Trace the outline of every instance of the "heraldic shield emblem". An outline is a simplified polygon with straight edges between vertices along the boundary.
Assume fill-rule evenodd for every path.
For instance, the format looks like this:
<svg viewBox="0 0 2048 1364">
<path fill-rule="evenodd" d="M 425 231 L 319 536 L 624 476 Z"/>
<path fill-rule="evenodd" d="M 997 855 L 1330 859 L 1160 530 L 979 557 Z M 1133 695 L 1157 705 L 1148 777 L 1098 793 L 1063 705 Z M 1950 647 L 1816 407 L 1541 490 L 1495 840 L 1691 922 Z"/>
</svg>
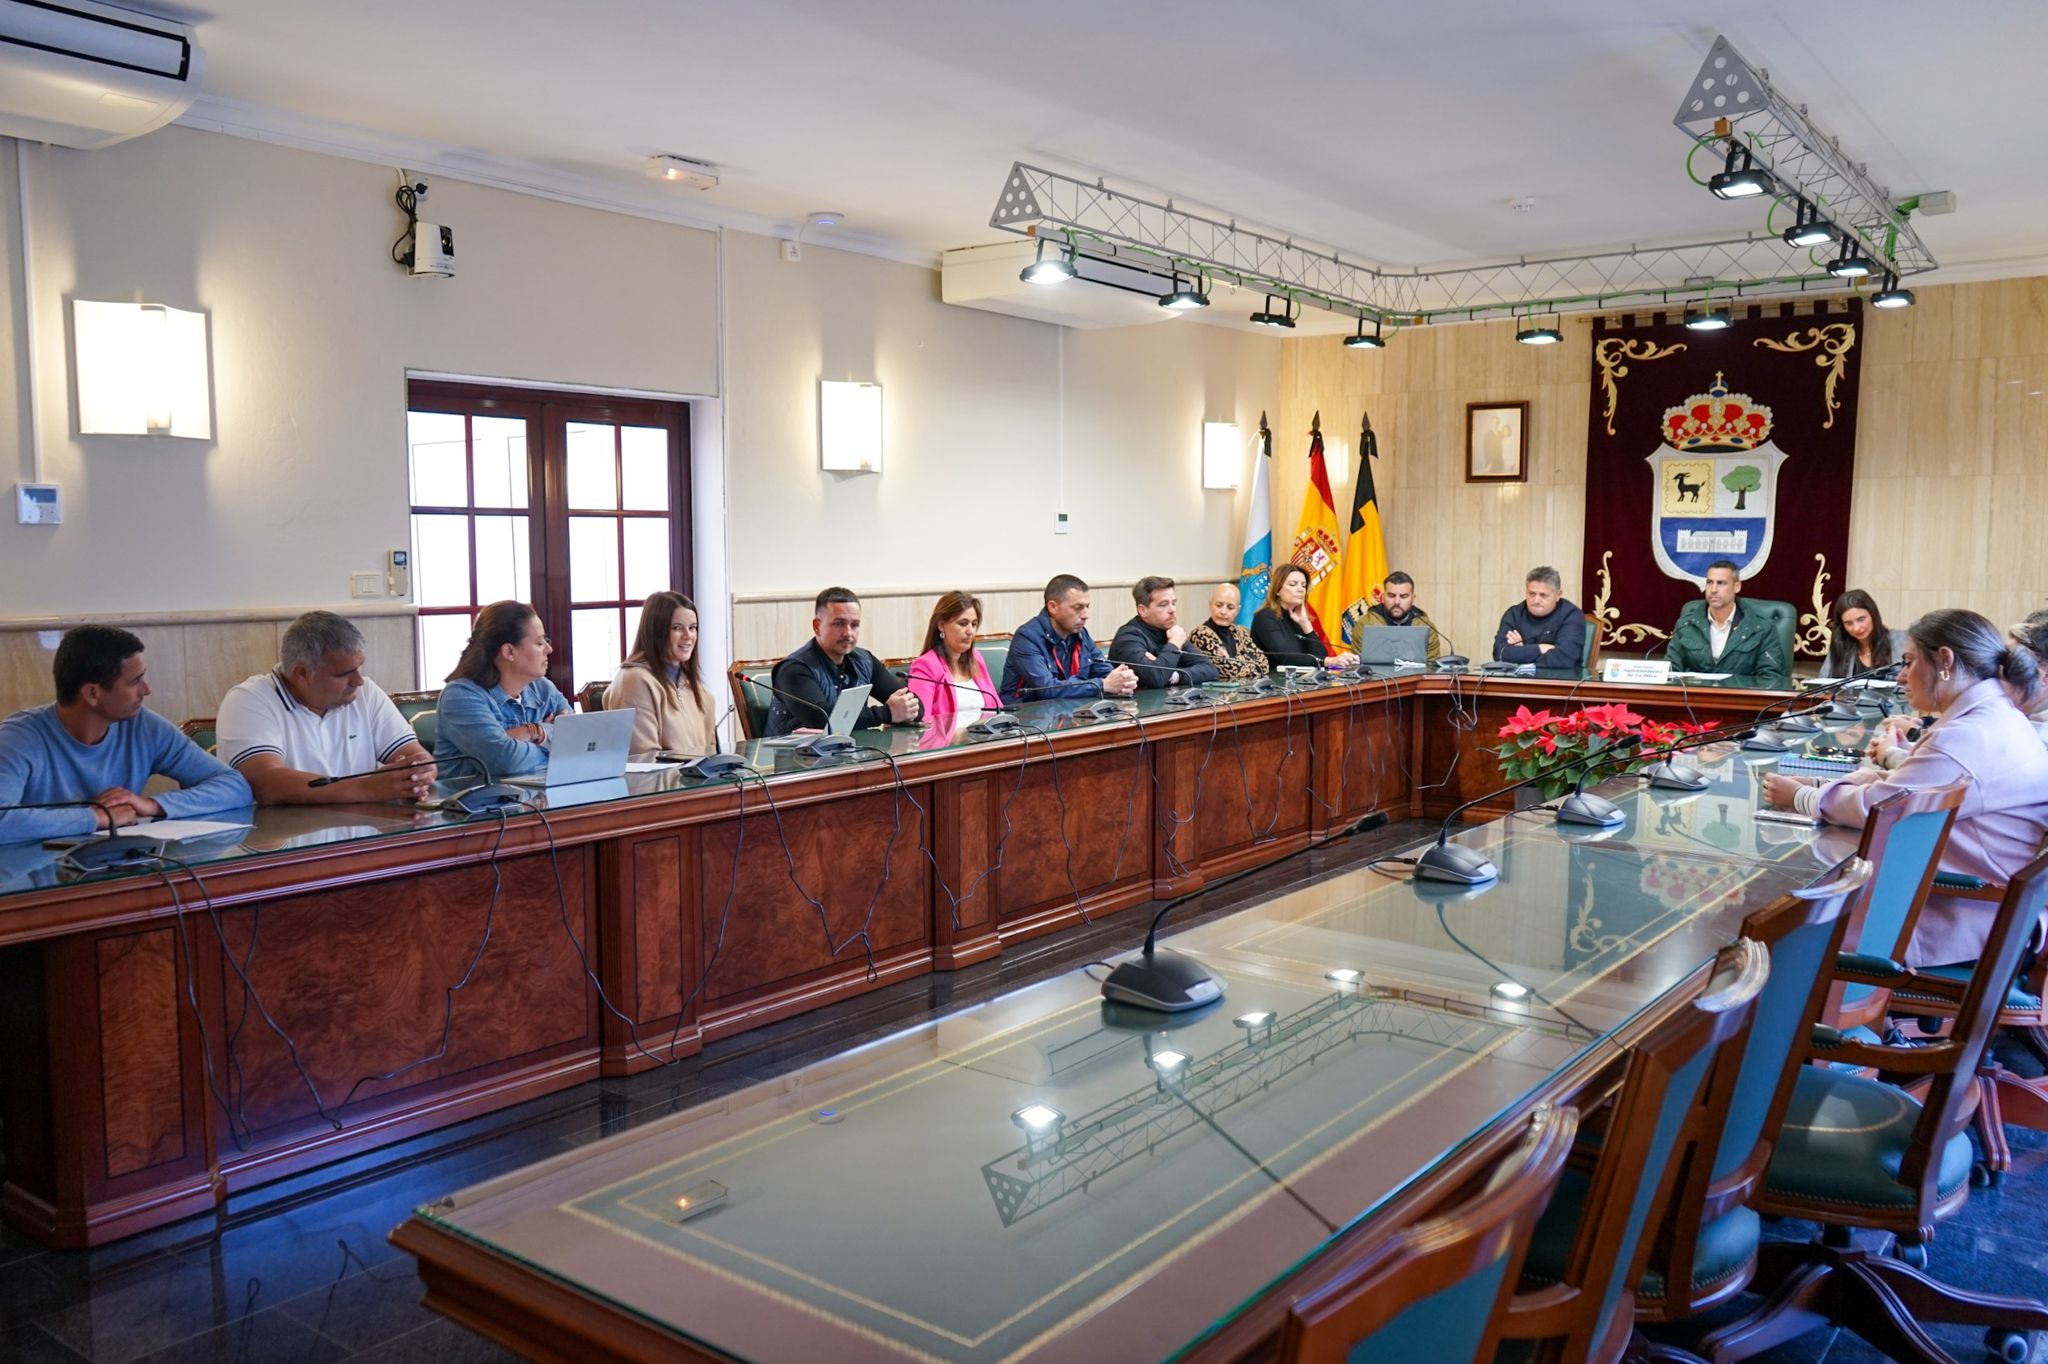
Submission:
<svg viewBox="0 0 2048 1364">
<path fill-rule="evenodd" d="M 1740 576 L 1748 579 L 1764 567 L 1773 542 L 1779 469 L 1788 455 L 1770 443 L 1773 413 L 1744 394 L 1729 392 L 1721 373 L 1710 390 L 1664 412 L 1660 447 L 1647 457 L 1653 472 L 1652 537 L 1654 557 L 1665 575 L 1703 585 L 1707 565 L 1722 558 L 1736 563 Z"/>
</svg>

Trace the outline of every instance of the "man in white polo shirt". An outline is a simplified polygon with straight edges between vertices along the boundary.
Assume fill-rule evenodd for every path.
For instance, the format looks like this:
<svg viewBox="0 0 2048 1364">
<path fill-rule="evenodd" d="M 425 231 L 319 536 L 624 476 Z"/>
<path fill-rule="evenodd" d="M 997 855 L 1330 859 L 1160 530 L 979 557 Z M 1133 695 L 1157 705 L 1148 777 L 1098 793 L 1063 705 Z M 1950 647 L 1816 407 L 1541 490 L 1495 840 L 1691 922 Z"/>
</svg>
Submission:
<svg viewBox="0 0 2048 1364">
<path fill-rule="evenodd" d="M 279 667 L 241 682 L 224 697 L 215 722 L 219 757 L 246 777 L 260 802 L 274 804 L 415 800 L 427 795 L 436 774 L 430 757 L 386 693 L 363 675 L 364 640 L 356 626 L 332 612 L 314 611 L 297 618 L 282 637 Z M 309 785 L 315 778 L 369 772 L 375 774 L 324 786 Z"/>
</svg>

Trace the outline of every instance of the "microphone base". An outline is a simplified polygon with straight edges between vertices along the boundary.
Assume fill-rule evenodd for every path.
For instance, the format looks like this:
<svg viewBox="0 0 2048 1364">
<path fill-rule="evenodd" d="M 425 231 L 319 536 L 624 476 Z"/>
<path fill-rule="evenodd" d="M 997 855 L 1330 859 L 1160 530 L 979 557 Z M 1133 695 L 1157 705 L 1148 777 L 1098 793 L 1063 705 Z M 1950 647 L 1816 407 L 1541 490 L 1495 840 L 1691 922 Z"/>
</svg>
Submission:
<svg viewBox="0 0 2048 1364">
<path fill-rule="evenodd" d="M 1651 788 L 1691 791 L 1705 790 L 1710 784 L 1709 777 L 1697 768 L 1666 761 L 1655 764 L 1646 771 Z"/>
<path fill-rule="evenodd" d="M 1108 1002 L 1170 1013 L 1200 1008 L 1223 998 L 1224 984 L 1192 957 L 1156 949 L 1115 966 L 1102 983 L 1102 995 Z"/>
<path fill-rule="evenodd" d="M 845 755 L 853 751 L 858 745 L 849 735 L 822 734 L 806 738 L 790 750 L 793 754 L 813 759 L 826 759 Z"/>
<path fill-rule="evenodd" d="M 1446 842 L 1431 848 L 1418 859 L 1414 875 L 1417 879 L 1475 885 L 1490 883 L 1498 878 L 1499 872 L 1494 863 L 1483 854 L 1465 846 Z"/>
<path fill-rule="evenodd" d="M 98 837 L 74 845 L 65 851 L 60 861 L 77 871 L 92 871 L 110 868 L 148 866 L 160 860 L 163 847 L 162 841 L 135 837 Z"/>
<path fill-rule="evenodd" d="M 1792 733 L 1811 734 L 1820 732 L 1822 727 L 1817 721 L 1807 716 L 1789 716 L 1778 721 L 1773 727 L 1781 733 Z"/>
<path fill-rule="evenodd" d="M 1606 828 L 1616 827 L 1625 823 L 1625 815 L 1619 807 L 1602 797 L 1589 792 L 1575 792 L 1562 801 L 1556 812 L 1557 822 Z"/>
<path fill-rule="evenodd" d="M 1757 733 L 1742 742 L 1742 751 L 1782 754 L 1790 752 L 1790 745 L 1781 740 L 1764 733 Z"/>
<path fill-rule="evenodd" d="M 468 788 L 449 797 L 444 806 L 469 815 L 495 812 L 501 809 L 526 807 L 532 803 L 534 793 L 525 787 L 495 783 Z"/>
</svg>

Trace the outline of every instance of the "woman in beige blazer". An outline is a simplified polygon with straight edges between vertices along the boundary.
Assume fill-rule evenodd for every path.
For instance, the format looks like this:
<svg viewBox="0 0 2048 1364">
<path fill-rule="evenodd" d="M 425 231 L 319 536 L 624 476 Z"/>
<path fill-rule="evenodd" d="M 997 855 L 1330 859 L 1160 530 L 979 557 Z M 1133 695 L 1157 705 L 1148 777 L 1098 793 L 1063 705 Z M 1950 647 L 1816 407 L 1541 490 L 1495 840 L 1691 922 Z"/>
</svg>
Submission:
<svg viewBox="0 0 2048 1364">
<path fill-rule="evenodd" d="M 631 748 L 636 754 L 661 751 L 700 756 L 718 751 L 715 708 L 700 679 L 697 649 L 699 626 L 695 603 L 677 592 L 661 591 L 650 595 L 644 603 L 633 650 L 612 678 L 604 699 L 605 710 L 633 710 L 636 715 Z"/>
</svg>

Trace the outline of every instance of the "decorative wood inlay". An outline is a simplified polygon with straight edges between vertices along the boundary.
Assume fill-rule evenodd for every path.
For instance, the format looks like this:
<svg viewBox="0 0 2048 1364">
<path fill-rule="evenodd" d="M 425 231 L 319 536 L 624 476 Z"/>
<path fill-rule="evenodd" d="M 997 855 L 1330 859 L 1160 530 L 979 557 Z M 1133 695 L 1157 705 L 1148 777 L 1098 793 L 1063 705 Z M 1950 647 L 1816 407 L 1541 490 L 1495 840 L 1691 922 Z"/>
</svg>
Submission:
<svg viewBox="0 0 2048 1364">
<path fill-rule="evenodd" d="M 99 1042 L 108 1176 L 127 1175 L 186 1154 L 179 1040 L 180 981 L 175 936 L 169 928 L 101 940 L 98 944 Z"/>
<path fill-rule="evenodd" d="M 671 1016 L 682 1007 L 684 918 L 681 836 L 676 835 L 640 841 L 631 846 L 632 883 L 623 890 L 631 912 L 635 946 L 635 999 L 631 1011 L 637 1022 Z"/>
</svg>

